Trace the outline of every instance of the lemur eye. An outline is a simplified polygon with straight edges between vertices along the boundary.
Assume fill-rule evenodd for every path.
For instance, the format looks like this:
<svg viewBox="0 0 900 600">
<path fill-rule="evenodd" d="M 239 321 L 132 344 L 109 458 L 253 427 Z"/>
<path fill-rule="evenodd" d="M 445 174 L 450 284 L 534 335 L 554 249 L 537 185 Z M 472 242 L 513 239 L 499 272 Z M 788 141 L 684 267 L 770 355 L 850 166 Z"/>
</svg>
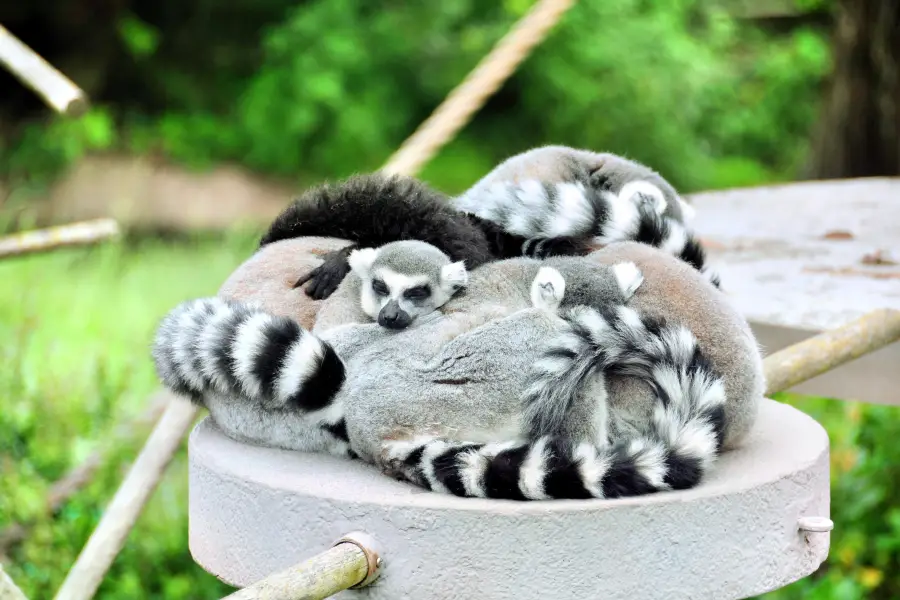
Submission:
<svg viewBox="0 0 900 600">
<path fill-rule="evenodd" d="M 372 288 L 375 293 L 379 295 L 386 295 L 389 293 L 389 289 L 383 281 L 375 279 L 372 283 Z"/>
<path fill-rule="evenodd" d="M 429 297 L 431 293 L 429 287 L 425 286 L 418 286 L 409 289 L 404 292 L 404 297 L 408 299 L 423 299 Z"/>
</svg>

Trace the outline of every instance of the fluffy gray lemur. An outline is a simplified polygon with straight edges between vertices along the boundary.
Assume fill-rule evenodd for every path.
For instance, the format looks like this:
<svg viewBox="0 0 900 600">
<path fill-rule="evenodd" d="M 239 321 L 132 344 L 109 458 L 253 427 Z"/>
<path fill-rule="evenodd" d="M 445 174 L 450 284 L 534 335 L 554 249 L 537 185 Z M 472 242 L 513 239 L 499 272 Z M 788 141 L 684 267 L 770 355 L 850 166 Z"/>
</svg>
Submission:
<svg viewBox="0 0 900 600">
<path fill-rule="evenodd" d="M 717 287 L 719 279 L 705 268 L 705 253 L 684 222 L 686 206 L 663 178 L 643 165 L 618 156 L 555 146 L 532 150 L 508 159 L 462 196 L 451 199 L 411 177 L 387 176 L 380 173 L 354 176 L 336 184 L 327 184 L 309 189 L 275 219 L 261 239 L 260 247 L 281 240 L 307 236 L 333 237 L 350 241 L 351 245 L 329 254 L 321 265 L 296 280 L 295 287 L 305 286 L 305 292 L 314 299 L 324 299 L 331 295 L 349 271 L 348 254 L 357 247 L 377 247 L 393 241 L 417 239 L 434 245 L 455 261 L 463 260 L 468 270 L 490 261 L 525 255 L 536 258 L 563 255 L 585 255 L 598 246 L 627 239 L 649 244 L 679 257 L 705 273 Z"/>
<path fill-rule="evenodd" d="M 618 155 L 552 145 L 533 149 L 507 159 L 460 196 L 451 200 L 454 207 L 494 225 L 500 238 L 512 236 L 512 245 L 519 237 L 530 240 L 522 247 L 539 249 L 543 243 L 556 244 L 557 235 L 567 239 L 588 239 L 600 246 L 619 241 L 636 241 L 652 245 L 681 258 L 699 270 L 718 288 L 720 284 L 718 275 L 705 264 L 705 253 L 688 226 L 696 212 L 662 176 L 645 165 Z M 552 254 L 576 254 L 576 252 L 555 252 Z"/>
<path fill-rule="evenodd" d="M 373 324 L 346 323 L 312 335 L 294 322 L 239 303 L 215 299 L 186 304 L 172 311 L 160 326 L 154 350 L 158 371 L 167 386 L 204 404 L 220 427 L 233 437 L 265 446 L 353 455 L 433 489 L 453 493 L 526 498 L 630 495 L 695 484 L 718 447 L 737 446 L 752 426 L 764 387 L 759 350 L 745 321 L 721 294 L 685 263 L 643 244 L 619 243 L 558 268 L 566 281 L 577 281 L 576 265 L 595 280 L 605 271 L 609 281 L 619 282 L 614 272 L 596 266 L 633 262 L 645 278 L 627 304 L 642 318 L 638 328 L 626 328 L 631 313 L 623 313 L 617 339 L 629 344 L 628 331 L 646 329 L 645 339 L 682 341 L 661 346 L 681 361 L 690 347 L 680 327 L 692 332 L 697 342 L 691 360 L 708 366 L 710 383 L 720 376 L 725 396 L 719 419 L 697 400 L 682 402 L 674 390 L 686 388 L 684 378 L 668 386 L 638 361 L 620 373 L 609 372 L 605 380 L 610 447 L 604 450 L 601 428 L 563 432 L 583 442 L 541 445 L 524 437 L 523 395 L 534 383 L 536 371 L 570 355 L 575 341 L 592 370 L 603 362 L 589 338 L 563 337 L 557 350 L 546 346 L 556 334 L 578 332 L 578 319 L 559 317 L 545 307 L 532 308 L 532 285 L 541 267 L 554 264 L 522 258 L 490 263 L 471 271 L 467 291 L 405 330 L 389 330 Z M 678 466 L 667 461 L 658 449 L 673 441 L 660 433 L 657 409 L 666 393 L 669 432 L 704 425 L 706 443 L 680 453 Z M 469 456 L 474 450 L 483 471 L 462 487 L 456 474 L 445 482 L 429 479 L 443 472 L 463 474 L 452 455 Z M 344 285 L 326 304 L 356 305 L 360 300 Z M 576 413 L 584 404 L 582 395 L 560 414 Z M 453 440 L 467 440 L 479 447 L 460 448 Z M 492 467 L 509 464 L 498 481 Z M 612 326 L 617 314 L 598 312 Z M 590 454 L 584 440 L 592 438 L 596 454 Z M 591 376 L 584 389 L 595 387 L 598 378 Z M 566 295 L 577 292 L 577 285 L 567 286 Z M 675 471 L 689 475 L 675 482 Z M 615 441 L 633 440 L 623 448 Z M 710 444 L 709 423 L 716 441 Z M 445 443 L 447 452 L 434 455 Z"/>
<path fill-rule="evenodd" d="M 389 243 L 378 248 L 355 249 L 348 255 L 348 262 L 353 275 L 348 279 L 348 289 L 359 298 L 361 311 L 382 326 L 393 329 L 402 329 L 411 325 L 415 320 L 440 308 L 465 286 L 468 280 L 468 274 L 463 261 L 451 262 L 448 256 L 432 245 L 419 241 L 412 240 Z"/>
</svg>

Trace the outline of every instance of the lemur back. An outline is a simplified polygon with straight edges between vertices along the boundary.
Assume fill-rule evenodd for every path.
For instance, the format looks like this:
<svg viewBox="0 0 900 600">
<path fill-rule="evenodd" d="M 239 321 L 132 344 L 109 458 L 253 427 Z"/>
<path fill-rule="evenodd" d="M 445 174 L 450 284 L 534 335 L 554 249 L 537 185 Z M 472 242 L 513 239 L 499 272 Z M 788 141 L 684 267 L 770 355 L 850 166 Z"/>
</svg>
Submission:
<svg viewBox="0 0 900 600">
<path fill-rule="evenodd" d="M 296 280 L 295 287 L 305 286 L 305 293 L 315 299 L 328 298 L 349 273 L 348 255 L 355 247 L 377 247 L 393 241 L 418 239 L 435 245 L 454 261 L 464 260 L 469 270 L 492 260 L 521 256 L 540 258 L 562 255 L 585 255 L 598 245 L 631 239 L 659 247 L 705 271 L 705 253 L 683 222 L 684 205 L 667 182 L 647 167 L 620 157 L 554 146 L 524 153 L 505 161 L 463 196 L 451 199 L 411 177 L 387 176 L 380 173 L 353 176 L 342 182 L 310 188 L 277 217 L 261 240 L 261 246 L 285 239 L 306 236 L 336 237 L 353 243 L 326 256 L 324 264 Z M 529 172 L 537 173 L 535 178 L 522 179 Z M 710 280 L 718 284 L 717 278 L 710 273 Z"/>
</svg>

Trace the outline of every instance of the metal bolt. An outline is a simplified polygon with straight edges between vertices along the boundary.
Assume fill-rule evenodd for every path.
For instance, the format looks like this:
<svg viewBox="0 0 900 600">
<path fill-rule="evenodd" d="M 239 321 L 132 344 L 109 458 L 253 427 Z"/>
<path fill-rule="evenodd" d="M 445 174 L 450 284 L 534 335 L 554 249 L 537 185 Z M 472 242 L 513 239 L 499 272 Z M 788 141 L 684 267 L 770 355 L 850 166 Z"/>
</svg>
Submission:
<svg viewBox="0 0 900 600">
<path fill-rule="evenodd" d="M 807 516 L 799 518 L 798 525 L 800 530 L 811 532 L 830 532 L 834 527 L 833 521 L 825 517 Z"/>
</svg>

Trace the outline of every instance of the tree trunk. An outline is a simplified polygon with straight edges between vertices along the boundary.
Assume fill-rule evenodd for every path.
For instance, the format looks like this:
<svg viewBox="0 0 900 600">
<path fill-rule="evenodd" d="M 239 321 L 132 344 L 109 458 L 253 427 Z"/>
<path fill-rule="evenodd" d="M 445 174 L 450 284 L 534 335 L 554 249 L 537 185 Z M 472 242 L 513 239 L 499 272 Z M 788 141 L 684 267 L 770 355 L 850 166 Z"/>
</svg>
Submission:
<svg viewBox="0 0 900 600">
<path fill-rule="evenodd" d="M 804 175 L 812 179 L 819 179 L 900 175 L 900 0 L 838 0 L 835 18 L 834 47 L 834 68 L 829 86 L 825 95 L 819 122 L 813 138 L 810 160 Z"/>
</svg>

